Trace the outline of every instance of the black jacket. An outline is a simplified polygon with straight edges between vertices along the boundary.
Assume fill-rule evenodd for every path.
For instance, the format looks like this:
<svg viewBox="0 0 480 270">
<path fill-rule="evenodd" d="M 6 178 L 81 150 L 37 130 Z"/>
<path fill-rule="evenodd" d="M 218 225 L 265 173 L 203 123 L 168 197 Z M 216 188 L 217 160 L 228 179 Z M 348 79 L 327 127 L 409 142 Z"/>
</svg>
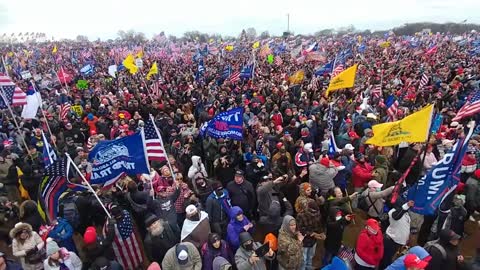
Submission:
<svg viewBox="0 0 480 270">
<path fill-rule="evenodd" d="M 233 181 L 229 182 L 226 187 L 229 193 L 231 201 L 232 206 L 239 206 L 245 213 L 249 214 L 253 214 L 255 209 L 256 203 L 256 193 L 251 183 L 245 180 L 239 185 Z"/>
<path fill-rule="evenodd" d="M 145 251 L 147 258 L 151 261 L 162 262 L 165 255 L 168 250 L 176 244 L 180 240 L 178 236 L 174 234 L 170 227 L 167 223 L 164 223 L 164 229 L 162 233 L 157 236 L 153 236 L 149 231 L 144 240 Z"/>
<path fill-rule="evenodd" d="M 452 246 L 449 242 L 445 242 L 439 239 L 439 243 L 445 250 L 446 254 L 446 258 L 444 259 L 441 251 L 435 246 L 431 247 L 429 252 L 432 258 L 429 263 L 425 270 L 434 270 L 438 269 L 451 270 L 459 269 L 457 267 L 457 256 L 459 255 L 459 251 L 457 246 Z"/>
</svg>

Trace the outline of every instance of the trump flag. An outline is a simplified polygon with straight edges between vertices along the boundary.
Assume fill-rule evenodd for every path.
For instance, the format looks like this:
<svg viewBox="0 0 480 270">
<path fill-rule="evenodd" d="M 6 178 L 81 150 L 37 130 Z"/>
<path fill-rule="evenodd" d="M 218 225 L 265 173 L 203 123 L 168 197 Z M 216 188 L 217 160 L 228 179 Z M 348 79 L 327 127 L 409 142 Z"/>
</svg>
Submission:
<svg viewBox="0 0 480 270">
<path fill-rule="evenodd" d="M 243 108 L 235 108 L 214 116 L 214 118 L 208 122 L 204 123 L 200 130 L 200 136 L 208 135 L 215 138 L 230 138 L 236 140 L 243 140 Z"/>
<path fill-rule="evenodd" d="M 109 186 L 113 184 L 124 174 L 133 175 L 146 173 L 147 174 L 150 172 L 146 155 L 143 130 L 135 134 L 118 139 L 109 141 L 100 141 L 92 150 L 89 154 L 89 159 L 92 163 L 92 171 L 90 181 L 91 184 L 99 184 L 105 186 Z"/>
</svg>

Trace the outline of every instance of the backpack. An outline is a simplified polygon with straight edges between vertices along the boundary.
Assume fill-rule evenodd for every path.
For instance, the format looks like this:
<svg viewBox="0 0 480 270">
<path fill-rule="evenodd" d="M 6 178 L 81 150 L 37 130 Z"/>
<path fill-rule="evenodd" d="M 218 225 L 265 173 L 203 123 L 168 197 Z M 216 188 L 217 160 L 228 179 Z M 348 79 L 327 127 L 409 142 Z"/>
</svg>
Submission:
<svg viewBox="0 0 480 270">
<path fill-rule="evenodd" d="M 442 260 L 446 260 L 447 259 L 447 255 L 446 251 L 443 246 L 440 245 L 438 239 L 436 240 L 430 241 L 425 244 L 424 249 L 430 254 L 432 254 L 432 249 L 435 248 L 442 254 Z"/>
<path fill-rule="evenodd" d="M 80 215 L 77 207 L 76 204 L 77 197 L 74 195 L 67 195 L 60 200 L 60 210 L 59 212 L 63 218 L 67 220 L 74 230 L 79 226 L 80 222 Z"/>
<path fill-rule="evenodd" d="M 362 192 L 358 199 L 358 201 L 357 208 L 358 208 L 368 213 L 368 212 L 372 206 L 373 206 L 375 201 L 372 201 L 369 195 L 369 192 L 367 192 L 367 195 L 363 195 L 363 192 Z"/>
</svg>

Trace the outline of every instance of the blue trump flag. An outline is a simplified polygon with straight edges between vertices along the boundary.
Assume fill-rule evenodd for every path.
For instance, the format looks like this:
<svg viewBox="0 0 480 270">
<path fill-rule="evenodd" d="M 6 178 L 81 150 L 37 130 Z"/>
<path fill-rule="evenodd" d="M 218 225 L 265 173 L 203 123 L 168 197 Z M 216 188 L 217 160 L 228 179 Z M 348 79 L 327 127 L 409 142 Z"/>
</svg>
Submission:
<svg viewBox="0 0 480 270">
<path fill-rule="evenodd" d="M 149 167 L 146 155 L 143 130 L 138 133 L 115 140 L 105 141 L 100 141 L 92 150 L 89 154 L 89 159 L 92 163 L 92 170 L 90 182 L 92 184 L 99 184 L 105 186 L 109 186 L 115 183 L 123 174 L 134 175 L 138 174 L 149 173 Z"/>
<path fill-rule="evenodd" d="M 235 108 L 228 111 L 221 113 L 217 115 L 211 120 L 203 125 L 200 130 L 200 135 L 203 136 L 208 135 L 215 138 L 230 138 L 234 140 L 243 140 L 243 108 Z"/>
<path fill-rule="evenodd" d="M 407 191 L 407 199 L 416 202 L 412 210 L 414 212 L 423 215 L 434 215 L 437 208 L 447 196 L 453 192 L 460 181 L 460 169 L 463 157 L 468 147 L 468 142 L 473 133 L 473 128 L 471 128 L 468 134 L 464 139 L 459 139 L 450 152 L 446 153 L 442 159 L 434 166 L 414 185 Z"/>
</svg>

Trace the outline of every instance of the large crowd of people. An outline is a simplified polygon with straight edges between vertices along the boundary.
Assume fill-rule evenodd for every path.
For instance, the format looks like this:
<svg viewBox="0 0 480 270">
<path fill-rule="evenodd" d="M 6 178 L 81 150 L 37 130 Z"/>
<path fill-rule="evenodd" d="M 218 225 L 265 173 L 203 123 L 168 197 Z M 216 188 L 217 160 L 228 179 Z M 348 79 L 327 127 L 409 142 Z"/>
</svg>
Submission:
<svg viewBox="0 0 480 270">
<path fill-rule="evenodd" d="M 480 35 L 473 32 L 457 36 L 447 33 L 422 34 L 406 37 L 391 33 L 381 37 L 352 35 L 310 38 L 300 36 L 262 40 L 211 41 L 203 44 L 194 40 L 171 41 L 162 35 L 148 42 L 120 41 L 25 43 L 2 45 L 3 71 L 23 92 L 39 91 L 42 98 L 41 108 L 33 119 L 21 118 L 21 107 L 2 110 L 0 127 L 1 239 L 5 244 L 0 254 L 0 269 L 70 269 L 164 269 L 224 270 L 383 269 L 431 270 L 480 269 L 480 262 L 462 257 L 459 244 L 466 237 L 478 237 L 464 232 L 465 224 L 476 218 L 480 207 L 480 135 L 476 130 L 462 163 L 460 185 L 453 197 L 433 216 L 423 216 L 411 211 L 416 202 L 400 197 L 392 204 L 396 181 L 407 171 L 405 189 L 417 183 L 467 131 L 467 121 L 479 118 L 475 115 L 452 122 L 459 109 L 480 90 L 480 56 L 475 50 Z M 70 190 L 59 197 L 58 217 L 52 220 L 41 211 L 39 188 L 47 166 L 42 132 L 58 157 L 69 155 L 87 179 L 93 168 L 87 155 L 99 141 L 126 137 L 142 129 L 151 113 L 162 137 L 168 160 L 150 162 L 151 174 L 125 175 L 109 188 L 93 187 L 96 192 Z M 403 118 L 429 104 L 435 104 L 436 114 L 442 116 L 439 129 L 430 135 L 428 142 L 382 147 L 367 144 L 374 125 Z M 219 113 L 238 107 L 243 108 L 243 141 L 198 135 L 201 125 Z M 333 92 L 327 97 L 325 93 L 334 72 L 359 64 L 354 87 Z M 345 232 L 352 223 L 363 224 L 354 246 L 344 244 Z M 136 55 L 139 71 L 134 75 L 120 65 L 128 54 Z M 238 79 L 230 76 L 250 64 L 254 66 L 252 75 Z M 155 61 L 159 72 L 147 81 L 146 76 Z M 393 98 L 399 103 L 393 114 L 386 103 Z M 332 135 L 339 151 L 330 152 Z M 321 73 L 328 62 L 333 62 L 331 69 Z M 117 72 L 108 72 L 112 64 L 117 64 Z M 301 69 L 304 76 L 290 77 Z M 82 70 L 90 64 L 92 71 Z"/>
</svg>

